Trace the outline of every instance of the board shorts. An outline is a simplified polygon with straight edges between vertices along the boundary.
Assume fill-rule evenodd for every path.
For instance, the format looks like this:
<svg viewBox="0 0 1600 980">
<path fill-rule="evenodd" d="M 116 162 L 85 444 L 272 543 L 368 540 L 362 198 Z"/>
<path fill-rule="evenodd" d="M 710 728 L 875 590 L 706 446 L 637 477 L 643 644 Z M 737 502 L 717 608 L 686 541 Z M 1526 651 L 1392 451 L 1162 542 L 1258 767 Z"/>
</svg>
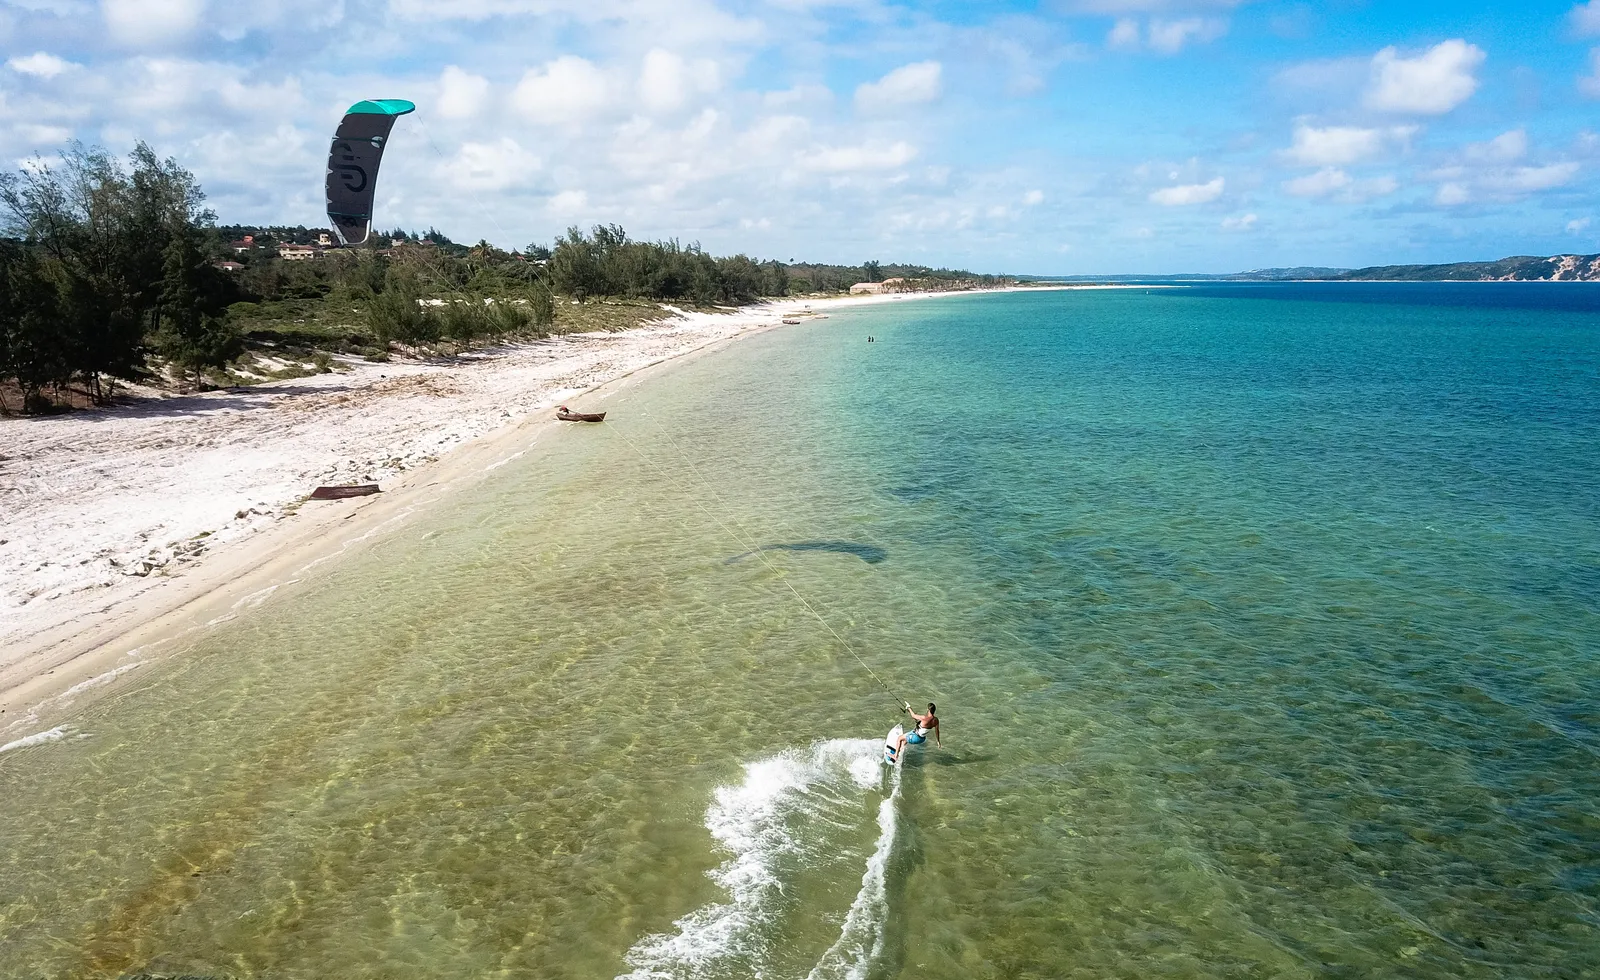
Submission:
<svg viewBox="0 0 1600 980">
<path fill-rule="evenodd" d="M 908 744 L 921 744 L 926 741 L 926 735 L 923 731 L 919 730 L 907 734 L 906 738 Z"/>
</svg>

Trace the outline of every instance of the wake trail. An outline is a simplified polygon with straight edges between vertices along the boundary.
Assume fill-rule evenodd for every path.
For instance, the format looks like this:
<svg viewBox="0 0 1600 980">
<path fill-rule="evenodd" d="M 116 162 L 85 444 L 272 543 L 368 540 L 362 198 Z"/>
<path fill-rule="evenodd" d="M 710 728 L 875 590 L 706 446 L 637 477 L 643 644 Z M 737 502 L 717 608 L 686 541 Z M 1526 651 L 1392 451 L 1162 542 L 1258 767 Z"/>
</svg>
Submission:
<svg viewBox="0 0 1600 980">
<path fill-rule="evenodd" d="M 627 952 L 625 962 L 634 969 L 617 980 L 707 980 L 724 977 L 769 978 L 790 972 L 774 962 L 784 950 L 780 933 L 788 923 L 814 918 L 818 910 L 794 908 L 785 891 L 801 874 L 827 868 L 848 852 L 847 834 L 860 831 L 865 791 L 887 789 L 877 808 L 877 838 L 838 937 L 806 975 L 807 980 L 861 980 L 882 952 L 889 909 L 886 874 L 898 834 L 901 770 L 892 768 L 885 788 L 879 740 L 837 739 L 790 750 L 747 764 L 742 782 L 717 788 L 705 824 L 729 858 L 707 875 L 728 892 L 729 901 L 705 905 L 673 923 L 678 931 L 644 937 Z"/>
</svg>

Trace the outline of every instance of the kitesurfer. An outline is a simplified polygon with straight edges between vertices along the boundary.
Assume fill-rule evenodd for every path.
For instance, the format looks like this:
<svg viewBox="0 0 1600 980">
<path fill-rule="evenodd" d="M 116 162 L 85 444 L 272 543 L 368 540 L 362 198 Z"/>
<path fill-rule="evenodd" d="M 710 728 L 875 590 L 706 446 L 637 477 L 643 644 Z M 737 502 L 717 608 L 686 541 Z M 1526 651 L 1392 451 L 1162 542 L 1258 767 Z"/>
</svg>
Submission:
<svg viewBox="0 0 1600 980">
<path fill-rule="evenodd" d="M 897 754 L 902 753 L 907 744 L 915 745 L 924 743 L 929 733 L 934 735 L 938 746 L 942 748 L 942 737 L 940 733 L 939 720 L 936 715 L 936 704 L 929 702 L 926 715 L 914 712 L 908 702 L 902 702 L 905 711 L 917 720 L 917 728 L 912 732 L 901 735 Z"/>
</svg>

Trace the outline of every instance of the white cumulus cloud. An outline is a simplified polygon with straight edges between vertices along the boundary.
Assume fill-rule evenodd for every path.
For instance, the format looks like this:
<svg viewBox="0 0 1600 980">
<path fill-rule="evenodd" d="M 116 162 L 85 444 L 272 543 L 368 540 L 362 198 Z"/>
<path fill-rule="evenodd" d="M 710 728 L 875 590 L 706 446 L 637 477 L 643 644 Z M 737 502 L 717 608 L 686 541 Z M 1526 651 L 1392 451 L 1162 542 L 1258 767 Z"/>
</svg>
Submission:
<svg viewBox="0 0 1600 980">
<path fill-rule="evenodd" d="M 1285 191 L 1293 196 L 1312 197 L 1320 197 L 1328 195 L 1352 185 L 1353 179 L 1344 170 L 1333 167 L 1325 167 L 1317 172 L 1286 181 L 1283 186 Z"/>
<path fill-rule="evenodd" d="M 180 39 L 197 29 L 205 12 L 206 0 L 103 0 L 100 8 L 112 38 L 125 45 L 141 47 Z"/>
<path fill-rule="evenodd" d="M 563 191 L 553 196 L 548 203 L 548 210 L 553 214 L 559 217 L 572 217 L 585 213 L 588 209 L 589 205 L 587 192 L 580 189 Z"/>
<path fill-rule="evenodd" d="M 1221 222 L 1221 229 L 1232 231 L 1247 231 L 1253 228 L 1257 224 L 1258 216 L 1254 213 L 1248 213 L 1243 215 L 1226 217 Z"/>
<path fill-rule="evenodd" d="M 1175 54 L 1191 43 L 1205 43 L 1221 37 L 1227 32 L 1227 21 L 1216 18 L 1189 17 L 1175 20 L 1152 18 L 1147 27 L 1147 43 L 1152 50 L 1162 54 Z"/>
<path fill-rule="evenodd" d="M 1202 184 L 1181 185 L 1159 189 L 1149 195 L 1149 200 L 1153 203 L 1165 206 L 1183 206 L 1207 203 L 1217 199 L 1223 193 L 1225 185 L 1224 177 L 1217 177 L 1210 181 Z"/>
<path fill-rule="evenodd" d="M 1358 180 L 1342 169 L 1334 167 L 1324 167 L 1319 171 L 1284 182 L 1283 189 L 1291 195 L 1310 198 L 1329 198 L 1346 203 L 1358 203 L 1393 193 L 1400 187 L 1394 176 L 1386 175 Z"/>
<path fill-rule="evenodd" d="M 540 168 L 540 159 L 523 149 L 514 139 L 506 137 L 494 142 L 468 142 L 463 144 L 454 158 L 442 168 L 445 175 L 457 186 L 476 191 L 498 191 L 526 183 L 528 178 Z"/>
<path fill-rule="evenodd" d="M 1443 41 L 1414 58 L 1401 57 L 1397 48 L 1391 46 L 1380 51 L 1372 58 L 1370 83 L 1365 96 L 1365 103 L 1370 108 L 1384 111 L 1433 115 L 1449 112 L 1471 97 L 1479 85 L 1475 73 L 1487 57 L 1483 50 L 1460 39 Z"/>
<path fill-rule="evenodd" d="M 1136 51 L 1144 47 L 1163 55 L 1175 55 L 1191 43 L 1206 43 L 1221 37 L 1227 32 L 1228 22 L 1222 18 L 1192 16 L 1180 18 L 1151 17 L 1143 27 L 1135 17 L 1124 17 L 1117 20 L 1107 35 L 1106 46 L 1114 50 Z"/>
<path fill-rule="evenodd" d="M 490 85 L 487 79 L 470 73 L 451 64 L 442 71 L 439 84 L 440 90 L 436 111 L 444 118 L 470 118 L 481 110 L 488 98 Z"/>
<path fill-rule="evenodd" d="M 857 106 L 866 111 L 873 112 L 884 111 L 901 106 L 931 102 L 939 97 L 942 91 L 942 65 L 937 61 L 931 60 L 904 65 L 890 72 L 877 81 L 863 84 L 856 89 L 855 98 Z"/>
<path fill-rule="evenodd" d="M 1345 200 L 1357 202 L 1388 195 L 1397 191 L 1400 185 L 1397 179 L 1389 174 L 1356 182 L 1344 196 Z"/>
<path fill-rule="evenodd" d="M 1588 75 L 1580 76 L 1577 83 L 1580 93 L 1591 99 L 1600 99 L 1600 46 L 1590 50 L 1589 55 L 1590 70 Z"/>
<path fill-rule="evenodd" d="M 917 156 L 917 149 L 903 140 L 888 144 L 872 143 L 853 146 L 821 147 L 800 156 L 800 164 L 804 169 L 826 173 L 841 173 L 888 170 L 900 167 Z"/>
<path fill-rule="evenodd" d="M 1573 30 L 1580 37 L 1600 36 L 1600 0 L 1588 0 L 1588 2 L 1579 4 L 1573 7 L 1569 14 L 1569 20 Z"/>
<path fill-rule="evenodd" d="M 1512 201 L 1570 184 L 1583 169 L 1579 161 L 1566 160 L 1534 165 L 1516 165 L 1528 151 L 1526 136 L 1521 130 L 1513 130 L 1493 140 L 1468 146 L 1462 155 L 1463 163 L 1438 169 L 1431 176 L 1442 183 L 1434 201 L 1442 205 L 1455 205 L 1479 200 Z"/>
<path fill-rule="evenodd" d="M 1589 227 L 1591 220 L 1589 216 L 1569 221 L 1566 225 L 1566 231 L 1571 234 L 1579 234 Z"/>
<path fill-rule="evenodd" d="M 740 137 L 736 148 L 742 158 L 760 161 L 775 160 L 789 155 L 809 137 L 811 130 L 810 121 L 804 117 L 788 114 L 758 118 Z"/>
<path fill-rule="evenodd" d="M 21 124 L 17 130 L 17 135 L 36 152 L 44 152 L 47 148 L 59 146 L 72 137 L 72 131 L 66 127 L 49 125 Z"/>
<path fill-rule="evenodd" d="M 126 62 L 120 67 L 123 72 L 111 97 L 120 112 L 132 117 L 146 116 L 157 120 L 157 129 L 163 121 L 174 120 L 177 110 L 186 109 L 198 117 L 237 118 L 239 114 L 250 114 L 259 119 L 281 118 L 299 108 L 303 102 L 298 77 L 286 76 L 278 80 L 264 78 L 258 82 L 242 81 L 225 63 L 192 61 L 183 59 L 139 57 Z"/>
<path fill-rule="evenodd" d="M 652 111 L 663 113 L 676 111 L 685 107 L 695 95 L 717 91 L 720 81 L 716 62 L 702 59 L 691 63 L 675 53 L 657 47 L 647 53 L 642 63 L 638 85 L 638 93 L 641 103 Z"/>
<path fill-rule="evenodd" d="M 1045 198 L 1044 194 L 1041 190 L 1035 189 L 1027 192 L 1022 199 L 1025 206 L 1035 206 L 1043 202 Z"/>
<path fill-rule="evenodd" d="M 1465 156 L 1470 160 L 1494 163 L 1503 163 L 1518 160 L 1526 155 L 1528 148 L 1528 139 L 1524 129 L 1515 129 L 1502 134 L 1486 142 L 1470 144 L 1465 148 Z"/>
<path fill-rule="evenodd" d="M 1531 166 L 1517 167 L 1502 175 L 1492 178 L 1492 184 L 1502 190 L 1517 194 L 1546 190 L 1565 185 L 1575 177 L 1581 166 L 1577 163 L 1569 161 L 1535 167 Z"/>
<path fill-rule="evenodd" d="M 47 79 L 53 78 L 78 65 L 46 52 L 41 51 L 30 55 L 11 58 L 7 63 L 8 67 L 21 74 Z"/>
<path fill-rule="evenodd" d="M 1393 144 L 1402 144 L 1415 134 L 1416 127 L 1411 126 L 1380 128 L 1368 128 L 1344 126 L 1314 127 L 1303 123 L 1296 126 L 1292 144 L 1286 155 L 1295 162 L 1309 166 L 1347 165 L 1379 156 Z"/>
<path fill-rule="evenodd" d="M 606 75 L 592 62 L 578 56 L 563 56 L 525 74 L 512 93 L 512 105 L 528 119 L 540 123 L 582 123 L 605 108 L 609 104 L 610 88 Z"/>
<path fill-rule="evenodd" d="M 1137 50 L 1141 43 L 1141 31 L 1138 21 L 1133 18 L 1121 18 L 1114 24 L 1107 37 L 1107 46 L 1116 50 Z"/>
<path fill-rule="evenodd" d="M 1080 13 L 1116 16 L 1122 14 L 1146 12 L 1156 13 L 1175 10 L 1226 9 L 1238 6 L 1249 0 L 1058 0 L 1056 5 Z"/>
</svg>

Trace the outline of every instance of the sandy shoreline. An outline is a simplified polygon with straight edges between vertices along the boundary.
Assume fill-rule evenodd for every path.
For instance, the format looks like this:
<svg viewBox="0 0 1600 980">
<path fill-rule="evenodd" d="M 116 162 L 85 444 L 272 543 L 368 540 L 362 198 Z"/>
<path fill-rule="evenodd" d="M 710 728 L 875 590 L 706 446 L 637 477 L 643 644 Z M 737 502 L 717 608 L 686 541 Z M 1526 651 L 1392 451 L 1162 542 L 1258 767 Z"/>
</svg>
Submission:
<svg viewBox="0 0 1600 980">
<path fill-rule="evenodd" d="M 415 512 L 530 448 L 554 421 L 548 409 L 567 400 L 581 408 L 647 369 L 659 370 L 802 312 L 972 293 L 879 295 L 822 300 L 786 300 L 718 314 L 682 314 L 666 306 L 662 322 L 615 334 L 572 335 L 427 361 L 343 364 L 337 373 L 52 417 L 0 420 L 0 692 L 0 751 L 33 732 L 47 712 L 124 677 L 169 643 L 259 602 L 304 569 L 406 523 Z M 377 481 L 383 494 L 341 502 L 302 502 L 316 484 Z"/>
</svg>

